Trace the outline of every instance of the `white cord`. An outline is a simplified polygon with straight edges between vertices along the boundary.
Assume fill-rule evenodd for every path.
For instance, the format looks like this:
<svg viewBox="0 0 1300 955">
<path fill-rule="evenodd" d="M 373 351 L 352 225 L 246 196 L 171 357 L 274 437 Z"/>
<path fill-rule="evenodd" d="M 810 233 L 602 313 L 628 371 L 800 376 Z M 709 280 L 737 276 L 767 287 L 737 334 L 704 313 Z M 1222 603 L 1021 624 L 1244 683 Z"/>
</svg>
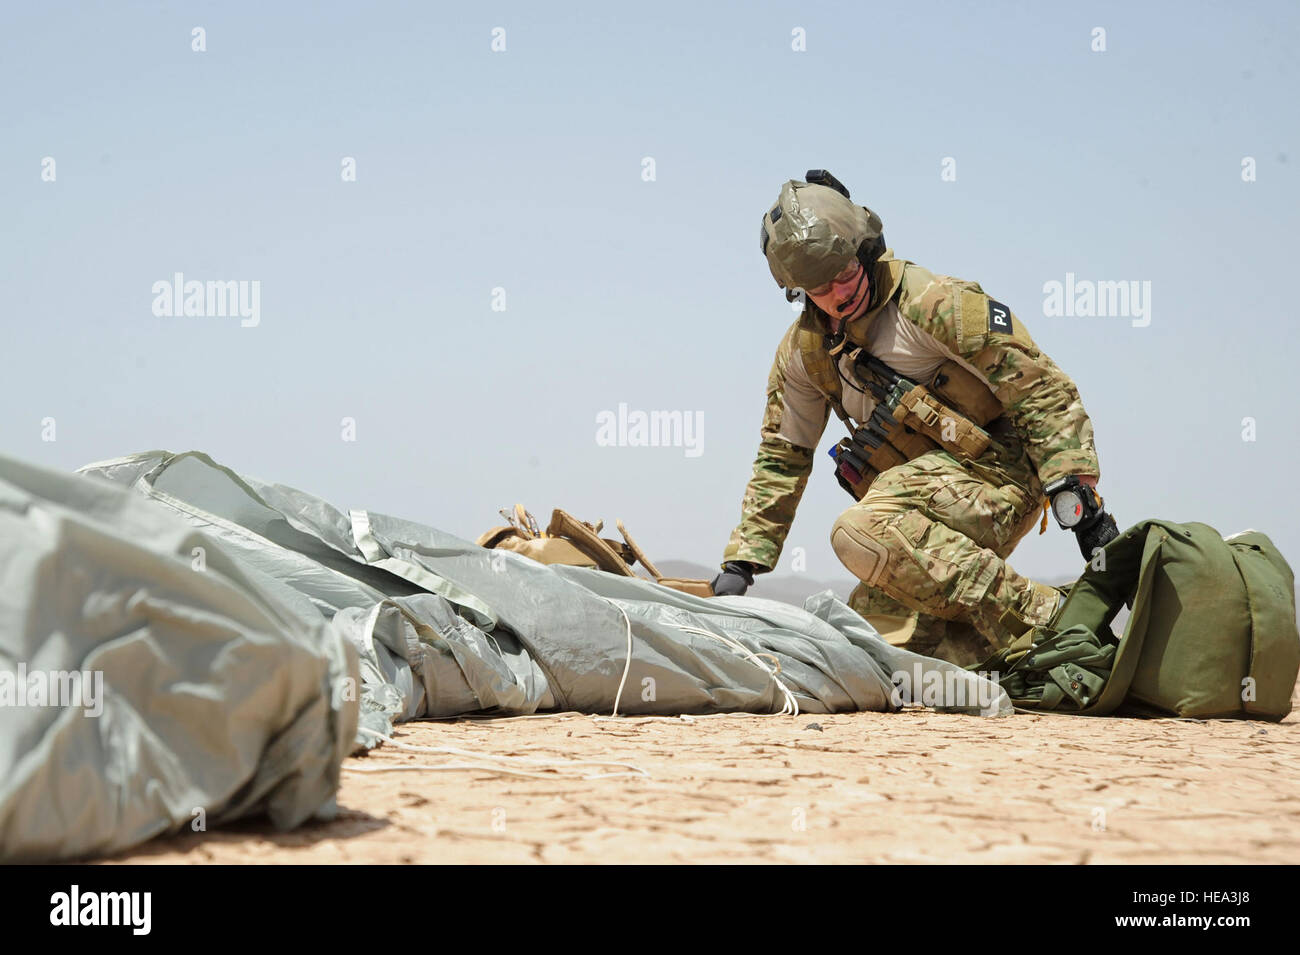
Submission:
<svg viewBox="0 0 1300 955">
<path fill-rule="evenodd" d="M 632 655 L 632 644 L 630 622 L 628 616 L 621 606 L 615 603 L 613 604 L 623 616 L 626 624 L 627 648 L 627 656 L 622 676 L 617 690 L 613 708 L 612 716 L 617 718 L 619 702 L 628 677 Z"/>
<path fill-rule="evenodd" d="M 404 764 L 388 766 L 342 766 L 343 770 L 348 772 L 375 773 L 410 771 L 471 771 L 553 781 L 559 778 L 555 775 L 467 763 L 449 763 L 447 764 Z M 627 776 L 638 776 L 649 775 L 642 772 L 625 772 L 585 774 L 577 778 L 591 780 Z"/>
<path fill-rule="evenodd" d="M 342 770 L 346 772 L 375 773 L 406 771 L 473 771 L 529 778 L 554 780 L 556 776 L 508 769 L 500 767 L 484 766 L 473 764 L 460 764 L 451 763 L 438 765 L 426 764 L 406 764 L 387 766 L 343 766 Z"/>
<path fill-rule="evenodd" d="M 454 747 L 427 747 L 408 744 L 399 741 L 390 736 L 368 728 L 360 727 L 359 731 L 367 733 L 389 744 L 398 750 L 416 753 L 465 756 L 482 759 L 507 761 L 539 767 L 564 768 L 583 766 L 616 767 L 644 776 L 649 775 L 645 770 L 633 764 L 609 760 L 552 760 L 500 754 L 486 754 Z"/>
<path fill-rule="evenodd" d="M 699 628 L 678 626 L 679 629 L 685 632 L 713 637 L 732 649 L 737 651 L 769 675 L 784 696 L 784 704 L 780 712 L 781 715 L 798 716 L 799 710 L 797 700 L 791 691 L 779 678 L 779 661 L 774 658 L 776 669 L 769 668 L 759 655 L 750 650 L 742 644 L 731 638 Z M 771 656 L 769 653 L 761 656 Z"/>
<path fill-rule="evenodd" d="M 784 702 L 780 714 L 795 717 L 799 714 L 798 702 L 794 695 L 778 676 L 780 669 L 779 660 L 770 654 L 756 654 L 739 642 L 704 629 L 678 626 L 684 632 L 712 637 L 740 654 L 768 674 L 781 692 Z M 633 653 L 630 620 L 625 610 L 618 604 L 608 598 L 604 598 L 619 610 L 625 620 L 627 649 L 625 664 L 617 689 L 611 717 L 617 717 L 619 704 L 628 678 Z M 451 748 L 410 748 L 414 751 L 478 756 L 474 753 Z M 522 716 L 497 718 L 487 717 L 476 717 L 480 719 L 520 719 L 551 718 L 564 714 L 530 714 Z M 404 746 L 383 733 L 362 729 L 399 747 Z M 761 656 L 772 657 L 775 669 L 769 667 L 762 661 Z M 606 765 L 631 766 L 623 763 L 591 763 L 595 765 Z M 503 757 L 488 758 L 527 760 L 522 757 Z M 644 775 L 649 775 L 638 767 L 629 767 Z M 669 719 L 687 719 L 683 717 L 659 717 Z M 596 721 L 604 718 L 597 716 L 592 716 Z M 581 765 L 585 763 L 573 763 L 569 765 Z M 727 715 L 723 714 L 700 714 L 705 715 Z"/>
<path fill-rule="evenodd" d="M 521 720 L 537 720 L 590 719 L 592 715 L 576 711 L 557 711 L 509 716 L 469 714 L 459 716 L 424 719 L 420 722 L 473 722 L 500 723 Z M 699 719 L 718 718 L 749 714 L 726 712 L 715 712 L 699 714 L 683 714 L 672 716 L 644 716 L 636 718 L 622 717 L 619 725 L 636 725 L 648 722 L 662 721 L 691 723 Z"/>
<path fill-rule="evenodd" d="M 759 656 L 736 640 L 700 628 L 677 626 L 681 631 L 712 637 L 737 652 L 760 668 L 769 675 L 782 694 L 784 701 L 780 714 L 784 715 L 797 716 L 799 712 L 798 704 L 794 695 L 778 676 L 780 671 L 779 660 L 769 654 L 761 655 L 772 657 L 776 669 L 768 667 Z M 612 717 L 617 717 L 619 703 L 628 677 L 632 655 L 632 646 L 630 620 L 621 606 L 610 600 L 623 616 L 626 624 L 627 646 L 627 657 L 614 702 Z"/>
</svg>

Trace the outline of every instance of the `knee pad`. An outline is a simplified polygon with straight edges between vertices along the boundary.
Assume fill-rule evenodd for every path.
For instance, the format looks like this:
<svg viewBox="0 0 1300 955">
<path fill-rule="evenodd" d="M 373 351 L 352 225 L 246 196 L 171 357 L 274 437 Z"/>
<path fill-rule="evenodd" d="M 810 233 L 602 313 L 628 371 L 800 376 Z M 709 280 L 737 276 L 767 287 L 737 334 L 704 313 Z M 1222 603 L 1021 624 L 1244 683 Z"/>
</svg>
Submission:
<svg viewBox="0 0 1300 955">
<path fill-rule="evenodd" d="M 832 529 L 831 540 L 833 549 L 846 568 L 865 584 L 875 586 L 886 569 L 889 559 L 889 549 L 867 529 L 861 526 L 865 521 L 850 522 L 841 518 L 836 521 Z"/>
</svg>

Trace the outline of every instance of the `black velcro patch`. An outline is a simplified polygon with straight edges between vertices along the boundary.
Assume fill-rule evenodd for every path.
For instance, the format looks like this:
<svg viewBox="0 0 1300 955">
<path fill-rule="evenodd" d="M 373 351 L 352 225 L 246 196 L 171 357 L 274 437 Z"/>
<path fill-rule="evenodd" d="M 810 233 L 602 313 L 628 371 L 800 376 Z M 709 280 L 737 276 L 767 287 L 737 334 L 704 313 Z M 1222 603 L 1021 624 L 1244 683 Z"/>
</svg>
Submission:
<svg viewBox="0 0 1300 955">
<path fill-rule="evenodd" d="M 988 302 L 988 331 L 1006 334 L 1013 334 L 1013 329 L 1010 310 L 1004 305 L 990 298 Z"/>
</svg>

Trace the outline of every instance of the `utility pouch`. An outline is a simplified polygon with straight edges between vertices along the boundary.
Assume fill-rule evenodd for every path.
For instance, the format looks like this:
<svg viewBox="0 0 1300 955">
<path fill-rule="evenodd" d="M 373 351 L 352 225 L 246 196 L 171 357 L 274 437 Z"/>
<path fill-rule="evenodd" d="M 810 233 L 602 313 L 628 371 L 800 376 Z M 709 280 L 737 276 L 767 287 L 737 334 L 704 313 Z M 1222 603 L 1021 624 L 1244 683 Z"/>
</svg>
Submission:
<svg viewBox="0 0 1300 955">
<path fill-rule="evenodd" d="M 845 437 L 829 450 L 829 454 L 836 463 L 836 478 L 841 487 L 856 500 L 861 500 L 872 482 L 880 472 L 870 466 L 859 456 L 851 440 Z"/>
<path fill-rule="evenodd" d="M 949 359 L 938 368 L 928 387 L 932 395 L 950 407 L 958 410 L 977 425 L 986 426 L 1005 411 L 1000 402 L 984 381 L 955 360 Z"/>
<path fill-rule="evenodd" d="M 830 451 L 837 464 L 837 482 L 858 501 L 864 496 L 870 484 L 881 473 L 941 446 L 923 434 L 913 431 L 888 413 L 883 406 L 879 407 L 868 424 L 857 429 L 852 436 L 843 439 Z"/>
<path fill-rule="evenodd" d="M 968 418 L 948 406 L 923 385 L 913 385 L 909 389 L 899 386 L 896 390 L 900 392 L 893 414 L 903 424 L 928 437 L 959 458 L 970 459 L 979 457 L 987 448 L 991 439 L 985 431 Z"/>
</svg>

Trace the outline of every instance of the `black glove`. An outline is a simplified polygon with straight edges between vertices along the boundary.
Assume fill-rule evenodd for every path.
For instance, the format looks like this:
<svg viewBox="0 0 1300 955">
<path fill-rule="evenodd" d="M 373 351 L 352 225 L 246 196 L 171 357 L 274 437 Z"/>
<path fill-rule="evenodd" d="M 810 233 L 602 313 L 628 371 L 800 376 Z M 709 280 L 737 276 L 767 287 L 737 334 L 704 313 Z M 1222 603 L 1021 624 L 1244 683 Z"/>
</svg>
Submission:
<svg viewBox="0 0 1300 955">
<path fill-rule="evenodd" d="M 730 561 L 723 564 L 723 572 L 719 574 L 711 581 L 711 588 L 715 596 L 739 596 L 744 595 L 749 586 L 753 584 L 754 569 L 755 565 L 747 561 Z"/>
<path fill-rule="evenodd" d="M 1086 561 L 1091 561 L 1094 556 L 1094 549 L 1101 548 L 1120 535 L 1114 517 L 1106 512 L 1102 512 L 1096 520 L 1085 529 L 1076 530 L 1076 538 L 1082 554 Z"/>
</svg>

